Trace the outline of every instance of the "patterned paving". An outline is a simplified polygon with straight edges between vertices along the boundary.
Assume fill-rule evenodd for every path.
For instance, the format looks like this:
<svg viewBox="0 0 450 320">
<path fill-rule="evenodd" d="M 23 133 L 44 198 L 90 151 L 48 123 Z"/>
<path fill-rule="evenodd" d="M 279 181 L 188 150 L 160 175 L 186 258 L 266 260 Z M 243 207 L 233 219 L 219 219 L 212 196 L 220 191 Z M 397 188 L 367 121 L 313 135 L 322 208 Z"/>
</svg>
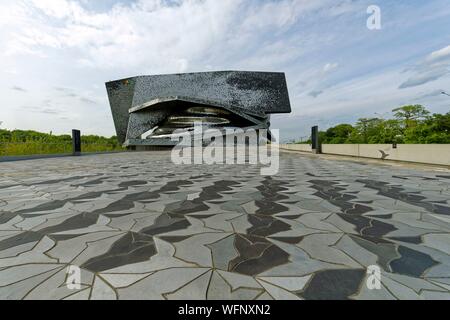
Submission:
<svg viewBox="0 0 450 320">
<path fill-rule="evenodd" d="M 227 166 L 176 166 L 171 163 L 168 151 L 35 160 L 0 164 L 0 299 L 389 299 L 450 299 L 450 173 L 318 159 L 287 153 L 281 154 L 279 175 L 263 178 L 258 166 L 243 165 Z M 369 290 L 366 285 L 366 267 L 377 264 L 382 269 L 381 290 Z M 78 290 L 69 290 L 65 284 L 68 265 L 81 266 L 82 287 Z"/>
</svg>

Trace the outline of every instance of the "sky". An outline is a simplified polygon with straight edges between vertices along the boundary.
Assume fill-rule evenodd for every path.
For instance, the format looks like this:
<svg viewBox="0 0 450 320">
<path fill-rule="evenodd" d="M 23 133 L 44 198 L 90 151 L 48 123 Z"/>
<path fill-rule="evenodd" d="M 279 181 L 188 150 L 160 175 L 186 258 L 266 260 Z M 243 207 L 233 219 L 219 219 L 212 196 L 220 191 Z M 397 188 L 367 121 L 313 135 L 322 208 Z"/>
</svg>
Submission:
<svg viewBox="0 0 450 320">
<path fill-rule="evenodd" d="M 450 0 L 184 0 L 0 0 L 0 128 L 26 129 L 65 134 L 77 127 L 83 134 L 116 135 L 104 83 L 108 81 L 132 76 L 170 73 L 233 70 L 285 72 L 291 101 L 292 113 L 272 116 L 272 128 L 280 129 L 283 141 L 297 140 L 310 134 L 310 127 L 317 124 L 322 129 L 341 123 L 353 123 L 362 117 L 389 117 L 393 108 L 408 104 L 424 104 L 431 112 L 442 113 L 450 112 L 450 97 L 442 95 L 442 91 L 450 92 Z M 381 29 L 369 29 L 366 22 L 372 15 L 367 10 L 372 4 L 380 7 Z"/>
</svg>

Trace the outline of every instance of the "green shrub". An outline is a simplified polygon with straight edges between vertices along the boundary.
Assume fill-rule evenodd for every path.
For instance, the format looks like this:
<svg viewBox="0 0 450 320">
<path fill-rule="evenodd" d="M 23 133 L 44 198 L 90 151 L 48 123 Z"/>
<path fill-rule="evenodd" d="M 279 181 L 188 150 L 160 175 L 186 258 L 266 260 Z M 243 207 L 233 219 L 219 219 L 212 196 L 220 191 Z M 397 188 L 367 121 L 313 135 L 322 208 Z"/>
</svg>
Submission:
<svg viewBox="0 0 450 320">
<path fill-rule="evenodd" d="M 10 131 L 8 130 L 0 129 L 0 156 L 42 155 L 49 154 L 63 154 L 72 152 L 72 137 L 69 135 L 57 135 L 42 133 L 34 131 L 14 130 Z M 125 150 L 119 143 L 116 136 L 109 138 L 99 136 L 90 135 L 81 137 L 82 143 L 82 152 L 104 152 L 121 151 Z"/>
</svg>

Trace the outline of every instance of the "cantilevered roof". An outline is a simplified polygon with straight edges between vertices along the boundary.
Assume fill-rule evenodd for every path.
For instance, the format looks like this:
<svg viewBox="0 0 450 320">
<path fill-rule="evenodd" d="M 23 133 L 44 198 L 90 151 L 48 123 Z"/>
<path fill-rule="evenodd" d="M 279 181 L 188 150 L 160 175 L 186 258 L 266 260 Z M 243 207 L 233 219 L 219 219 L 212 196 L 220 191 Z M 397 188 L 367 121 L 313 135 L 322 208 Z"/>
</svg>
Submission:
<svg viewBox="0 0 450 320">
<path fill-rule="evenodd" d="M 257 116 L 274 113 L 290 113 L 291 109 L 286 81 L 284 73 L 235 71 L 221 71 L 215 72 L 190 73 L 165 75 L 141 76 L 113 81 L 106 83 L 111 108 L 119 141 L 125 141 L 130 111 L 137 111 L 160 101 L 172 100 L 176 97 L 184 97 L 179 100 L 193 101 L 199 101 L 203 104 L 208 104 L 216 106 L 223 106 L 234 110 L 238 113 L 244 113 Z"/>
</svg>

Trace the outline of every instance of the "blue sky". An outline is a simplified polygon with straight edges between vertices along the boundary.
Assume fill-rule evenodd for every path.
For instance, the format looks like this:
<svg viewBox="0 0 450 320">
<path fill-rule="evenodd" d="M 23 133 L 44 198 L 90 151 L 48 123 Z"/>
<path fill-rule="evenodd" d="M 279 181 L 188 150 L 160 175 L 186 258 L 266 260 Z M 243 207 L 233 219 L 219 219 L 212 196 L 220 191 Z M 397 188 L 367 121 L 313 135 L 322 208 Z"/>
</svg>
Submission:
<svg viewBox="0 0 450 320">
<path fill-rule="evenodd" d="M 317 124 L 324 129 L 338 123 L 354 123 L 359 117 L 388 116 L 393 108 L 406 104 L 423 104 L 434 112 L 444 113 L 450 111 L 450 98 L 441 94 L 443 90 L 450 91 L 450 8 L 448 0 L 368 0 L 169 0 L 114 1 L 110 0 L 0 0 L 0 94 L 1 98 L 0 119 L 3 128 L 33 129 L 46 132 L 69 133 L 72 128 L 80 128 L 84 133 L 110 135 L 115 133 L 103 82 L 134 75 L 221 70 L 281 71 L 286 73 L 293 112 L 288 115 L 275 115 L 272 120 L 273 128 L 280 128 L 283 141 L 308 136 L 311 126 Z M 382 30 L 369 30 L 366 25 L 367 7 L 375 4 L 381 8 Z"/>
</svg>

